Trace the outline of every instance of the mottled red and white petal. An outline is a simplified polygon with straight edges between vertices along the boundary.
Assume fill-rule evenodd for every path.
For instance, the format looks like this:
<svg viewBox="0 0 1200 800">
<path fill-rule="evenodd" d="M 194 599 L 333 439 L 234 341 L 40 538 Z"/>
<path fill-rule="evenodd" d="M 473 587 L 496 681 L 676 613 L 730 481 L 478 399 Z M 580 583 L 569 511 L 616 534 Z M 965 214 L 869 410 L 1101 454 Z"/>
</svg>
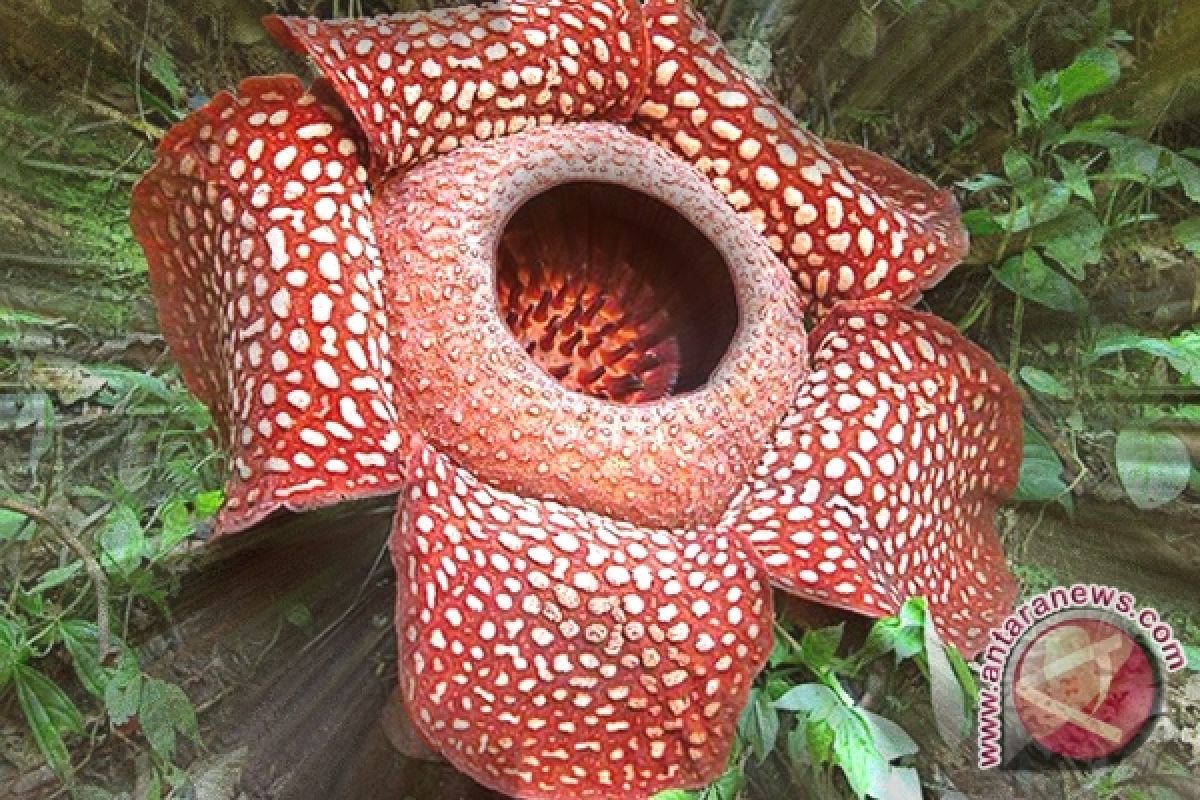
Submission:
<svg viewBox="0 0 1200 800">
<path fill-rule="evenodd" d="M 644 99 L 635 117 L 634 128 L 682 154 L 712 181 L 734 207 L 748 215 L 779 257 L 789 266 L 810 310 L 820 315 L 842 299 L 887 299 L 909 305 L 961 260 L 968 246 L 953 196 L 910 174 L 887 159 L 850 145 L 827 143 L 798 126 L 794 116 L 737 65 L 697 11 L 681 0 L 652 0 L 645 5 L 649 79 Z"/>
<path fill-rule="evenodd" d="M 763 557 L 773 582 L 788 592 L 872 616 L 894 613 L 908 596 L 924 595 L 942 636 L 970 655 L 980 650 L 991 627 L 1000 623 L 1013 605 L 1017 591 L 994 528 L 993 512 L 1015 487 L 1021 456 L 1021 418 L 1018 398 L 1008 378 L 985 353 L 941 319 L 884 302 L 866 301 L 836 306 L 813 333 L 813 367 L 752 478 L 733 505 L 720 527 L 747 537 Z"/>
<path fill-rule="evenodd" d="M 581 119 L 629 120 L 641 96 L 646 75 L 641 10 L 637 0 L 547 0 L 543 2 L 508 1 L 371 18 L 326 21 L 270 16 L 264 22 L 274 37 L 287 48 L 309 55 L 352 111 L 366 135 L 373 157 L 373 170 L 382 174 L 474 141 L 490 139 L 538 125 Z"/>
<path fill-rule="evenodd" d="M 392 490 L 403 480 L 394 458 L 401 442 L 390 382 L 388 320 L 384 310 L 381 269 L 370 214 L 370 199 L 357 136 L 339 111 L 311 94 L 293 77 L 253 78 L 241 83 L 236 97 L 223 92 L 168 133 L 157 151 L 157 162 L 134 189 L 130 222 L 147 255 L 161 326 L 189 386 L 211 409 L 230 456 L 231 472 L 217 533 L 245 529 L 278 508 L 302 509 Z"/>
<path fill-rule="evenodd" d="M 519 798 L 553 800 L 564 797 L 640 800 L 666 788 L 703 786 L 723 771 L 748 688 L 771 648 L 771 592 L 753 550 L 736 538 L 710 531 L 646 529 L 567 506 L 522 498 L 487 486 L 429 446 L 416 442 L 391 544 L 398 581 L 397 617 L 400 682 L 412 719 L 424 736 L 456 767 L 487 786 Z"/>
</svg>

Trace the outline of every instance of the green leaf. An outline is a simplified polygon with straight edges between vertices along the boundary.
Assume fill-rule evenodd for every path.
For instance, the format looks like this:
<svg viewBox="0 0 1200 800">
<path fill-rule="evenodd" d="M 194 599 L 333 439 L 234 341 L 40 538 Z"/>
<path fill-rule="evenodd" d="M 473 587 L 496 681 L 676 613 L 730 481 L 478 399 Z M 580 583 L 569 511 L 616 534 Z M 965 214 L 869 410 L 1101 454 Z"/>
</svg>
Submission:
<svg viewBox="0 0 1200 800">
<path fill-rule="evenodd" d="M 1088 364 L 1109 355 L 1128 350 L 1137 350 L 1155 356 L 1169 359 L 1178 357 L 1182 354 L 1169 341 L 1153 336 L 1146 335 L 1126 326 L 1113 325 L 1102 328 L 1098 331 L 1095 342 L 1087 358 Z"/>
<path fill-rule="evenodd" d="M 745 783 L 745 779 L 740 769 L 735 765 L 730 765 L 725 771 L 708 789 L 703 800 L 736 800 Z"/>
<path fill-rule="evenodd" d="M 961 221 L 972 236 L 987 236 L 1002 233 L 1005 227 L 997 222 L 994 216 L 990 211 L 980 208 L 975 208 L 962 213 Z"/>
<path fill-rule="evenodd" d="M 1178 243 L 1191 253 L 1195 257 L 1200 258 L 1200 217 L 1193 217 L 1182 221 L 1173 226 L 1172 233 Z M 4 538 L 0 533 L 0 541 Z"/>
<path fill-rule="evenodd" d="M 841 624 L 820 629 L 812 629 L 805 632 L 801 641 L 801 656 L 804 663 L 815 670 L 827 667 L 835 660 L 837 648 L 840 644 L 845 626 Z"/>
<path fill-rule="evenodd" d="M 1070 400 L 1073 395 L 1072 391 L 1061 383 L 1056 377 L 1040 369 L 1030 366 L 1021 367 L 1019 374 L 1023 382 L 1039 393 L 1062 400 Z"/>
<path fill-rule="evenodd" d="M 28 590 L 32 593 L 44 592 L 57 587 L 69 581 L 78 575 L 82 569 L 82 561 L 72 561 L 66 565 L 48 570 L 41 575 L 37 583 Z"/>
<path fill-rule="evenodd" d="M 925 635 L 925 650 L 929 671 L 932 704 L 936 725 L 943 740 L 952 747 L 961 746 L 971 728 L 971 722 L 968 715 L 968 704 L 954 668 L 946 655 L 946 649 L 935 626 L 931 615 L 927 609 L 924 629 Z"/>
<path fill-rule="evenodd" d="M 1019 476 L 1018 486 L 1013 496 L 1014 501 L 1042 503 L 1065 499 L 1069 498 L 1067 485 L 1062 477 L 1063 466 L 1057 454 L 1041 434 L 1029 425 L 1024 425 L 1023 455 Z"/>
<path fill-rule="evenodd" d="M 994 275 L 1002 285 L 1027 299 L 1055 310 L 1074 313 L 1086 311 L 1087 302 L 1078 289 L 1063 276 L 1049 267 L 1033 249 L 1008 258 L 1000 268 L 993 270 Z"/>
<path fill-rule="evenodd" d="M 1063 109 L 1069 108 L 1083 99 L 1106 91 L 1116 84 L 1120 76 L 1120 66 L 1116 53 L 1109 48 L 1091 48 L 1079 54 L 1070 65 L 1058 73 L 1058 83 Z"/>
<path fill-rule="evenodd" d="M 1002 156 L 1003 169 L 1008 180 L 1015 186 L 1021 187 L 1031 182 L 1035 175 L 1033 161 L 1026 153 L 1011 147 Z"/>
<path fill-rule="evenodd" d="M 128 506 L 118 506 L 108 514 L 103 528 L 97 538 L 101 551 L 101 563 L 106 572 L 127 578 L 139 564 L 146 548 L 145 535 L 137 514 Z"/>
<path fill-rule="evenodd" d="M 58 686 L 35 669 L 25 664 L 19 664 L 14 670 L 13 675 L 18 701 L 34 741 L 49 766 L 64 783 L 73 783 L 74 773 L 63 737 L 63 733 L 83 733 L 83 718 L 79 710 Z"/>
<path fill-rule="evenodd" d="M 784 711 L 801 712 L 810 718 L 822 721 L 839 702 L 837 695 L 831 688 L 819 683 L 807 683 L 795 686 L 774 702 L 775 708 Z"/>
<path fill-rule="evenodd" d="M 175 751 L 177 732 L 198 742 L 198 727 L 194 709 L 185 692 L 177 685 L 153 678 L 145 678 L 137 711 L 144 735 L 156 754 L 167 760 L 171 759 Z"/>
<path fill-rule="evenodd" d="M 904 767 L 888 766 L 886 771 L 878 773 L 870 791 L 871 796 L 885 800 L 922 800 L 923 796 L 919 775 L 916 769 L 911 767 Z"/>
<path fill-rule="evenodd" d="M 222 490 L 218 489 L 200 493 L 195 498 L 193 502 L 196 515 L 199 520 L 207 519 L 215 515 L 220 509 L 224 501 L 224 495 Z"/>
<path fill-rule="evenodd" d="M 23 514 L 4 508 L 0 508 L 0 542 L 7 541 L 16 537 L 27 524 L 28 518 Z"/>
<path fill-rule="evenodd" d="M 1039 181 L 1027 187 L 1019 193 L 1023 202 L 1013 213 L 996 215 L 996 221 L 1012 233 L 1020 233 L 1034 227 L 1054 221 L 1070 210 L 1072 193 L 1064 185 Z"/>
<path fill-rule="evenodd" d="M 1084 200 L 1090 205 L 1095 205 L 1095 197 L 1085 167 L 1077 162 L 1071 161 L 1055 153 L 1054 158 L 1062 176 L 1062 183 L 1070 190 L 1072 194 Z"/>
<path fill-rule="evenodd" d="M 742 739 L 748 743 L 756 758 L 757 762 L 761 764 L 774 748 L 779 731 L 779 720 L 777 712 L 767 696 L 762 690 L 755 688 L 751 690 L 749 701 L 738 721 L 738 732 Z"/>
<path fill-rule="evenodd" d="M 1189 671 L 1196 672 L 1200 672 L 1200 646 L 1189 644 L 1184 644 L 1183 649 L 1186 660 L 1186 667 Z"/>
<path fill-rule="evenodd" d="M 652 796 L 651 800 L 699 800 L 701 792 L 692 790 L 674 789 L 670 789 L 658 793 Z"/>
<path fill-rule="evenodd" d="M 1086 274 L 1085 267 L 1099 263 L 1103 257 L 1103 250 L 1102 246 L 1106 231 L 1100 221 L 1090 212 L 1081 212 L 1072 217 L 1070 231 L 1040 243 L 1046 256 L 1054 260 L 1074 279 L 1083 280 Z"/>
<path fill-rule="evenodd" d="M 829 763 L 834 756 L 833 747 L 835 736 L 833 728 L 829 723 L 823 720 L 809 720 L 805 726 L 805 740 L 808 752 L 813 764 L 820 766 Z"/>
<path fill-rule="evenodd" d="M 136 656 L 130 651 L 126 650 L 104 689 L 105 708 L 114 727 L 124 725 L 137 714 L 142 690 L 142 676 Z"/>
<path fill-rule="evenodd" d="M 1006 180 L 997 176 L 986 173 L 981 173 L 973 178 L 957 182 L 956 185 L 965 190 L 972 192 L 977 192 L 1007 187 L 1010 183 Z"/>
<path fill-rule="evenodd" d="M 193 530 L 189 514 L 185 503 L 177 497 L 173 497 L 163 504 L 160 511 L 161 528 L 156 557 L 161 558 L 172 552 L 179 543 L 190 536 Z"/>
<path fill-rule="evenodd" d="M 1139 508 L 1145 510 L 1157 508 L 1173 500 L 1180 495 L 1187 486 L 1191 470 L 1190 456 L 1186 444 L 1171 432 L 1140 429 L 1124 429 L 1118 433 L 1114 453 L 1119 478 L 1131 500 Z"/>
<path fill-rule="evenodd" d="M 832 715 L 830 724 L 834 731 L 833 749 L 835 760 L 845 775 L 852 791 L 860 799 L 866 796 L 877 779 L 877 775 L 888 767 L 888 763 L 875 748 L 865 723 L 855 710 L 842 707 L 837 714 Z"/>
<path fill-rule="evenodd" d="M 868 729 L 876 748 L 883 757 L 890 761 L 904 756 L 917 754 L 919 747 L 906 731 L 895 722 L 865 709 L 859 708 L 858 712 Z"/>
<path fill-rule="evenodd" d="M 1173 171 L 1188 199 L 1195 203 L 1200 203 L 1200 167 L 1181 155 L 1173 154 L 1171 160 L 1171 166 Z"/>
<path fill-rule="evenodd" d="M 182 101 L 183 95 L 180 79 L 171 55 L 162 47 L 150 47 L 149 57 L 143 63 L 145 68 L 168 93 L 172 102 L 176 103 Z"/>
<path fill-rule="evenodd" d="M 14 668 L 29 657 L 29 649 L 22 634 L 22 628 L 17 622 L 7 617 L 0 617 L 0 693 L 6 687 L 12 676 Z"/>
<path fill-rule="evenodd" d="M 103 699 L 105 690 L 109 680 L 109 672 L 99 663 L 97 629 L 94 623 L 76 619 L 62 621 L 58 625 L 59 635 L 72 659 L 72 664 L 81 683 L 87 691 L 96 697 Z"/>
<path fill-rule="evenodd" d="M 881 618 L 875 622 L 869 632 L 866 641 L 858 654 L 856 666 L 860 666 L 877 657 L 890 652 L 894 654 L 896 664 L 920 654 L 923 648 L 924 607 L 922 598 L 914 597 L 905 601 L 896 616 Z"/>
</svg>

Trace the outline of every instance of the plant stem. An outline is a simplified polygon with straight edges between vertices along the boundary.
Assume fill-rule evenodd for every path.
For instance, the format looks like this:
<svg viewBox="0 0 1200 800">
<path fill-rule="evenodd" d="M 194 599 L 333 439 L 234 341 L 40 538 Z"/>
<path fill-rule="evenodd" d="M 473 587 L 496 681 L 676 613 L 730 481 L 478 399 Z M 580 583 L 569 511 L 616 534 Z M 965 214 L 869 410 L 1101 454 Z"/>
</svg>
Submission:
<svg viewBox="0 0 1200 800">
<path fill-rule="evenodd" d="M 21 514 L 42 524 L 49 529 L 80 558 L 93 585 L 97 604 L 96 618 L 98 659 L 103 663 L 108 651 L 109 641 L 109 588 L 107 578 L 91 551 L 73 534 L 48 515 L 39 509 L 11 499 L 0 498 L 0 507 Z"/>
</svg>

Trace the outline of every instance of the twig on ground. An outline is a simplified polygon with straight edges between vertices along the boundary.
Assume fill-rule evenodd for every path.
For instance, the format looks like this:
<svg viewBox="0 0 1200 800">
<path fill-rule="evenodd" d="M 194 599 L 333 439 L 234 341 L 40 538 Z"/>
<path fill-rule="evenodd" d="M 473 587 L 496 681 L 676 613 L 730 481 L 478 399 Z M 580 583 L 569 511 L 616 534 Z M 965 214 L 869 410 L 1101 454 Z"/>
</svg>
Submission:
<svg viewBox="0 0 1200 800">
<path fill-rule="evenodd" d="M 107 579 L 102 569 L 92 553 L 76 536 L 43 511 L 15 500 L 0 498 L 0 507 L 23 515 L 47 527 L 80 558 L 92 584 L 96 597 L 97 608 L 96 615 L 98 659 L 103 663 L 108 653 L 109 639 L 109 588 Z"/>
</svg>

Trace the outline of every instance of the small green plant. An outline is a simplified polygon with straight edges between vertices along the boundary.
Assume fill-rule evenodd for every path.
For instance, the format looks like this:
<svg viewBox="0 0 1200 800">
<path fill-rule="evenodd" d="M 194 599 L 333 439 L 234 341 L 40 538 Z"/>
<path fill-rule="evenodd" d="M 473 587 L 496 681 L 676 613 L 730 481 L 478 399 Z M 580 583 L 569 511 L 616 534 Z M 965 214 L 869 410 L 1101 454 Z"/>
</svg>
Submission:
<svg viewBox="0 0 1200 800">
<path fill-rule="evenodd" d="M 159 467 L 122 470 L 101 486 L 63 486 L 53 496 L 36 498 L 31 493 L 0 492 L 0 556 L 6 566 L 0 598 L 0 697 L 14 694 L 31 740 L 58 778 L 69 788 L 80 786 L 69 746 L 109 728 L 145 745 L 151 760 L 152 797 L 165 795 L 161 788 L 182 785 L 186 776 L 174 763 L 181 737 L 198 742 L 196 713 L 182 688 L 148 673 L 128 638 L 150 614 L 169 616 L 167 601 L 177 581 L 179 556 L 193 532 L 220 508 L 219 466 L 204 436 L 210 424 L 207 414 L 173 376 L 157 376 L 118 366 L 75 365 L 68 380 L 52 370 L 26 363 L 16 365 L 26 405 L 42 409 L 36 417 L 17 415 L 13 430 L 34 429 L 30 463 L 35 471 L 53 446 L 42 441 L 64 435 L 56 428 L 57 406 L 89 402 L 110 414 L 119 428 L 156 457 Z M 82 506 L 96 509 L 84 517 L 76 510 Z"/>
<path fill-rule="evenodd" d="M 1029 393 L 1028 402 L 1048 411 L 1049 423 L 1035 415 L 1026 426 L 1025 454 L 1017 500 L 1060 503 L 1070 511 L 1072 482 L 1064 479 L 1064 461 L 1081 480 L 1086 469 L 1076 450 L 1079 441 L 1115 428 L 1108 452 L 1128 499 L 1141 509 L 1160 507 L 1199 482 L 1184 442 L 1170 428 L 1188 418 L 1187 406 L 1170 399 L 1200 384 L 1200 327 L 1168 335 L 1114 323 L 1094 308 L 1093 297 L 1121 290 L 1114 281 L 1139 281 L 1127 268 L 1150 235 L 1165 235 L 1190 252 L 1200 251 L 1200 170 L 1193 151 L 1176 152 L 1128 132 L 1134 125 L 1107 114 L 1081 115 L 1091 100 L 1114 87 L 1122 75 L 1117 45 L 1129 37 L 1120 31 L 1080 53 L 1065 68 L 1036 72 L 1027 49 L 1015 53 L 1014 138 L 1002 158 L 1002 174 L 985 173 L 960 183 L 978 202 L 963 218 L 990 263 L 991 282 L 961 324 L 969 327 L 1004 299 L 1011 307 L 1008 371 Z M 1041 338 L 1030 335 L 1022 324 L 1031 304 L 1062 323 L 1040 326 Z M 1105 22 L 1103 3 L 1096 14 Z"/>
<path fill-rule="evenodd" d="M 751 690 L 748 702 L 738 721 L 736 741 L 725 773 L 710 786 L 698 791 L 674 790 L 658 794 L 655 800 L 734 800 L 744 783 L 744 768 L 749 760 L 759 764 L 782 747 L 782 757 L 800 774 L 807 772 L 813 784 L 834 785 L 839 774 L 854 797 L 894 800 L 918 800 L 922 795 L 919 776 L 912 762 L 919 746 L 897 723 L 869 709 L 858 695 L 869 667 L 890 656 L 893 668 L 905 662 L 914 664 L 929 684 L 935 717 L 941 736 L 953 742 L 961 741 L 969 731 L 969 713 L 975 703 L 975 681 L 963 658 L 938 640 L 923 599 L 913 598 L 905 602 L 896 615 L 875 622 L 860 650 L 840 656 L 843 634 L 842 625 L 797 633 L 788 623 L 776 623 L 774 645 L 766 667 Z"/>
</svg>

